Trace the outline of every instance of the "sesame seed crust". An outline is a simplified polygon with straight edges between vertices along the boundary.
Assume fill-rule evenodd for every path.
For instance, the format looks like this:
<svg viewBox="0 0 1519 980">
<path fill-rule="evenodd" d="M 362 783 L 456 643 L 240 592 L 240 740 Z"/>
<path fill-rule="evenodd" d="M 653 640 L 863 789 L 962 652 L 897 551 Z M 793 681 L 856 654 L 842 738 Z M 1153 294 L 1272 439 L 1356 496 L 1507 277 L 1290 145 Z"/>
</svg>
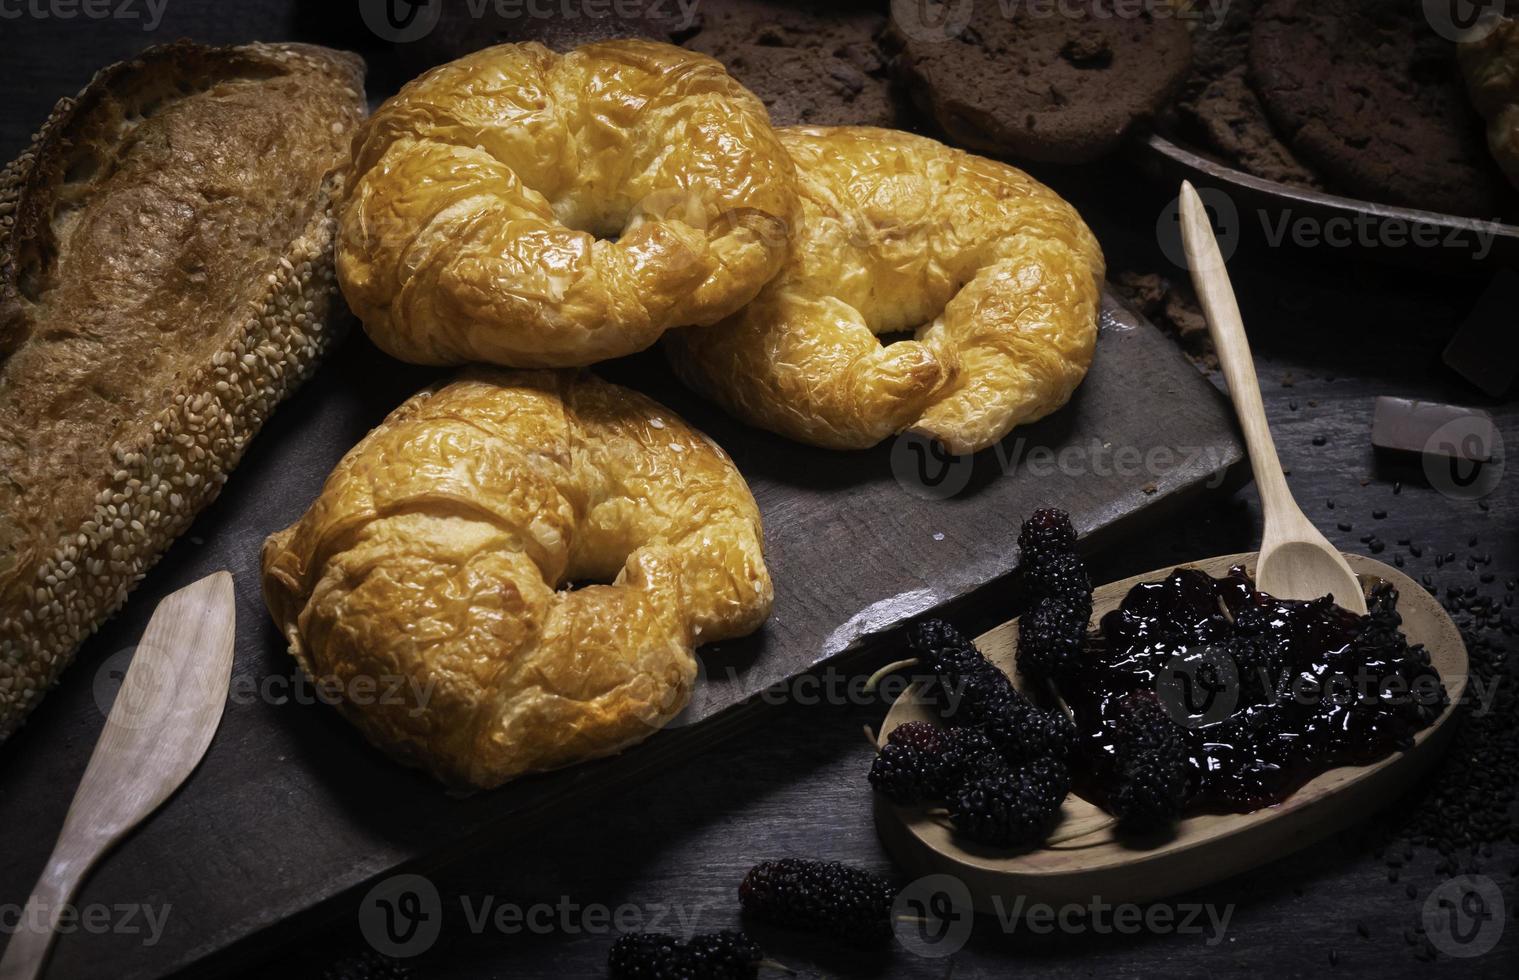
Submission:
<svg viewBox="0 0 1519 980">
<path fill-rule="evenodd" d="M 252 45 L 218 49 L 178 41 L 102 71 L 77 98 L 62 100 L 27 149 L 0 173 L 0 465 L 0 732 L 0 741 L 11 735 L 71 661 L 79 644 L 108 618 L 198 511 L 214 499 L 249 442 L 277 404 L 307 378 L 334 339 L 333 202 L 342 192 L 348 135 L 363 113 L 362 66 L 353 56 L 303 45 Z M 178 242 L 155 240 L 153 177 L 133 174 L 125 136 L 147 146 L 172 125 L 209 125 L 194 115 L 214 113 L 234 120 L 237 99 L 250 106 L 292 92 L 309 92 L 315 124 L 285 135 L 306 145 L 281 199 L 270 201 L 266 184 L 193 186 L 196 175 L 220 165 L 190 158 L 168 193 L 206 202 L 189 227 L 203 253 L 225 248 L 205 226 L 213 221 L 244 247 L 234 255 L 172 253 L 176 268 L 192 265 L 185 282 L 143 270 L 155 306 L 87 309 L 71 334 L 80 305 L 69 279 L 87 260 L 77 255 L 86 217 L 105 224 L 116 198 L 137 194 L 143 201 L 140 228 L 120 243 L 127 254 L 171 252 Z M 139 376 L 132 392 L 108 390 L 135 360 L 159 369 Z M 72 147 L 86 143 L 111 167 L 81 168 Z M 246 270 L 237 281 L 221 281 L 219 261 Z M 282 230 L 278 236 L 250 241 L 247 229 Z M 91 344 L 86 358 L 70 356 L 81 335 Z M 115 356 L 124 366 L 110 375 L 100 363 Z M 96 274 L 89 295 L 111 296 Z M 246 164 L 272 173 L 279 161 Z M 185 146 L 171 131 L 160 144 Z"/>
</svg>

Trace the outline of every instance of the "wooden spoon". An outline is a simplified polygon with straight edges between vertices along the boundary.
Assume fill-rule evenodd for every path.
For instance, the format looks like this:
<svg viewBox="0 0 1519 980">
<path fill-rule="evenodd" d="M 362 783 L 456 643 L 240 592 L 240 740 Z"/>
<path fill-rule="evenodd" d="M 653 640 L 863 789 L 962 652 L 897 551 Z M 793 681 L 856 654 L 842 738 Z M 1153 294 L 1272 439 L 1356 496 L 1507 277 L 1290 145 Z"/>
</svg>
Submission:
<svg viewBox="0 0 1519 980">
<path fill-rule="evenodd" d="M 1179 199 L 1182 236 L 1190 270 L 1246 442 L 1264 516 L 1263 536 L 1257 566 L 1257 587 L 1279 598 L 1309 600 L 1331 594 L 1339 606 L 1363 615 L 1368 611 L 1358 580 L 1342 555 L 1304 515 L 1292 496 L 1281 467 L 1266 418 L 1258 382 L 1237 302 L 1203 203 L 1190 182 L 1183 182 Z"/>
<path fill-rule="evenodd" d="M 168 596 L 158 605 L 139 644 L 70 807 L 57 843 L 0 962 L 0 980 L 31 980 L 41 974 L 59 918 L 93 865 L 119 840 L 157 809 L 188 777 L 203 756 L 220 721 L 227 698 L 233 654 L 235 604 L 230 573 L 221 570 Z"/>
</svg>

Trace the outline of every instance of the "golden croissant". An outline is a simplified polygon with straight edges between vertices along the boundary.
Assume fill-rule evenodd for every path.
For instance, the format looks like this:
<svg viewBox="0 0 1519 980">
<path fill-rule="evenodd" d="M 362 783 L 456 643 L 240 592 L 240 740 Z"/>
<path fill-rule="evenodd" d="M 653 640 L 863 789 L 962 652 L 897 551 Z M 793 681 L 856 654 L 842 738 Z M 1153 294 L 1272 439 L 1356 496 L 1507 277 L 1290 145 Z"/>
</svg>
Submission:
<svg viewBox="0 0 1519 980">
<path fill-rule="evenodd" d="M 344 295 L 376 344 L 399 359 L 426 364 L 481 362 L 520 367 L 581 366 L 645 349 L 671 326 L 713 323 L 747 304 L 780 266 L 797 204 L 792 164 L 773 133 L 763 104 L 710 57 L 655 41 L 621 40 L 588 45 L 562 55 L 533 42 L 495 46 L 443 65 L 412 81 L 380 108 L 354 138 L 355 180 L 341 212 L 336 268 Z"/>
<path fill-rule="evenodd" d="M 295 658 L 315 681 L 338 694 L 340 709 L 374 744 L 450 783 L 490 788 L 515 776 L 613 753 L 652 734 L 687 704 L 696 673 L 694 645 L 750 633 L 765 620 L 772 602 L 758 509 L 745 481 L 721 449 L 665 408 L 633 391 L 574 373 L 480 371 L 410 398 L 343 458 L 302 520 L 266 540 L 262 557 L 265 599 Z"/>
<path fill-rule="evenodd" d="M 788 261 L 752 304 L 716 326 L 668 334 L 664 345 L 675 370 L 687 383 L 749 423 L 813 445 L 843 449 L 869 447 L 904 429 L 934 437 L 955 454 L 980 450 L 1002 439 L 1014 426 L 1040 418 L 1065 404 L 1091 364 L 1096 340 L 1103 258 L 1095 239 L 1075 210 L 1054 192 L 1012 167 L 902 132 L 864 127 L 795 127 L 777 131 L 796 166 L 803 213 Z M 912 330 L 913 338 L 883 345 L 878 335 Z"/>
</svg>

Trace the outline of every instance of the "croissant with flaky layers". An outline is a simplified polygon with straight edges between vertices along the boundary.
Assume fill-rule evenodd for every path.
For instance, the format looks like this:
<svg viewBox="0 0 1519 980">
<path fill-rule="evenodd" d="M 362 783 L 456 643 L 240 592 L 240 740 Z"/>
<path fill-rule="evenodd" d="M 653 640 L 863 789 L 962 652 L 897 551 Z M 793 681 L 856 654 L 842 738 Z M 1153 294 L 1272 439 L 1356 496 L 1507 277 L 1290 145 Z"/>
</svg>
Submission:
<svg viewBox="0 0 1519 980">
<path fill-rule="evenodd" d="M 636 39 L 590 44 L 562 55 L 533 42 L 487 48 L 421 75 L 380 107 L 354 139 L 355 182 L 342 210 L 337 266 L 342 291 L 375 343 L 400 359 L 427 364 L 482 362 L 518 367 L 581 366 L 645 349 L 670 327 L 715 322 L 745 305 L 780 266 L 797 203 L 791 162 L 772 131 L 763 104 L 712 58 L 666 44 Z"/>
<path fill-rule="evenodd" d="M 750 633 L 766 619 L 772 600 L 757 506 L 743 478 L 720 448 L 666 409 L 643 396 L 584 374 L 477 371 L 441 388 L 424 390 L 400 406 L 341 461 L 302 520 L 266 540 L 262 557 L 265 599 L 295 658 L 315 681 L 338 695 L 340 709 L 373 743 L 453 784 L 490 788 L 518 775 L 610 754 L 642 740 L 682 710 L 696 676 L 694 645 Z"/>
<path fill-rule="evenodd" d="M 1064 405 L 1085 375 L 1093 357 L 1104 262 L 1097 242 L 1074 208 L 1046 187 L 1015 168 L 906 133 L 869 127 L 794 127 L 777 131 L 796 166 L 803 213 L 788 261 L 752 304 L 716 326 L 671 333 L 664 344 L 674 368 L 687 383 L 749 423 L 810 444 L 839 449 L 865 448 L 906 429 L 933 437 L 957 454 L 977 451 Z M 914 338 L 883 345 L 878 335 L 910 330 Z"/>
</svg>

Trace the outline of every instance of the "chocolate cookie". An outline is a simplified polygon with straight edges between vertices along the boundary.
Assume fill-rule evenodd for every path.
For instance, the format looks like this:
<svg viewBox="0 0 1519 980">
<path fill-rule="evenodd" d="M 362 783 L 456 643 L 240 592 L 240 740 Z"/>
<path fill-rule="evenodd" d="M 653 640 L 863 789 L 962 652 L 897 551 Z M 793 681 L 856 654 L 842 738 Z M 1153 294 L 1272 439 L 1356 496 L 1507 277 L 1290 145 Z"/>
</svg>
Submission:
<svg viewBox="0 0 1519 980">
<path fill-rule="evenodd" d="M 1109 0 L 1030 0 L 1021 3 L 965 2 L 934 5 L 925 0 L 898 0 L 888 36 L 899 53 L 895 64 L 916 99 L 954 141 L 981 151 L 1055 162 L 1086 162 L 1111 151 L 1135 122 L 1150 117 L 1175 89 L 1190 67 L 1191 43 L 1187 26 L 1174 16 L 1154 13 L 1160 5 L 1115 5 Z M 968 24 L 953 18 L 968 13 Z"/>
<path fill-rule="evenodd" d="M 1480 120 L 1466 101 L 1452 43 L 1432 30 L 1418 4 L 1368 0 L 1264 0 L 1253 28 L 1249 55 L 1250 75 L 1270 116 L 1293 149 L 1329 181 L 1370 200 L 1456 214 L 1492 217 L 1500 212 L 1503 192 L 1502 179 L 1487 157 Z"/>
<path fill-rule="evenodd" d="M 827 125 L 854 124 L 892 127 L 898 120 L 884 60 L 874 40 L 887 20 L 877 9 L 844 7 L 823 15 L 801 6 L 770 0 L 717 4 L 703 11 L 701 30 L 684 45 L 722 60 L 732 75 L 762 98 L 776 125 L 810 124 Z"/>
<path fill-rule="evenodd" d="M 1315 188 L 1322 184 L 1278 136 L 1247 77 L 1251 24 L 1260 0 L 1235 0 L 1226 5 L 1222 22 L 1208 24 L 1194 33 L 1193 71 L 1183 85 L 1175 109 L 1184 133 L 1240 169 L 1266 179 Z"/>
</svg>

